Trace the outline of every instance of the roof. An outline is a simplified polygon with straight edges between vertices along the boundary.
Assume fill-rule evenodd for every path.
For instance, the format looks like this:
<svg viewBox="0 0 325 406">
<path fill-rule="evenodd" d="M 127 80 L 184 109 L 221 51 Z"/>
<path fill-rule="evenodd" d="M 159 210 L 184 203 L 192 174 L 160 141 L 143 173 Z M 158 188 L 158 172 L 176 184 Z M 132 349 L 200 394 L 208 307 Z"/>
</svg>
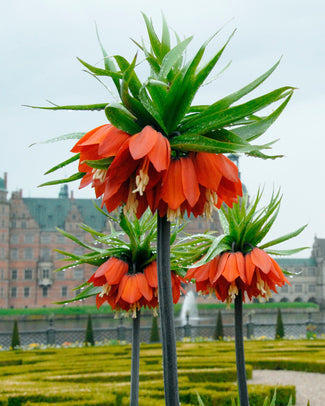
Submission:
<svg viewBox="0 0 325 406">
<path fill-rule="evenodd" d="M 89 199 L 50 198 L 22 198 L 23 202 L 28 208 L 31 215 L 39 225 L 42 230 L 53 230 L 57 227 L 64 229 L 65 221 L 70 211 L 75 204 L 82 217 L 82 223 L 86 224 L 98 231 L 102 231 L 104 229 L 107 218 L 94 207 L 93 200 Z M 96 202 L 100 207 L 100 203 Z"/>
<path fill-rule="evenodd" d="M 5 180 L 2 178 L 0 178 L 0 191 L 6 191 L 6 189 Z"/>
<path fill-rule="evenodd" d="M 275 258 L 276 262 L 282 267 L 313 267 L 317 266 L 316 262 L 314 258 Z"/>
</svg>

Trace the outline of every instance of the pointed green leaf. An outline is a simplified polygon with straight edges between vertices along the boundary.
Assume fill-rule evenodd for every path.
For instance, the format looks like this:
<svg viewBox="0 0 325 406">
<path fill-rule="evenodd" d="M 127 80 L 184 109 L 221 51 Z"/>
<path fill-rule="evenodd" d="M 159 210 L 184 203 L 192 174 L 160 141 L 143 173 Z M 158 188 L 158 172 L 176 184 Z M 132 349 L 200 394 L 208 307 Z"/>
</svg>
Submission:
<svg viewBox="0 0 325 406">
<path fill-rule="evenodd" d="M 67 160 L 64 161 L 48 170 L 45 174 L 46 175 L 64 167 L 73 162 L 74 162 L 79 159 L 80 155 L 81 154 L 76 154 L 76 155 Z"/>
<path fill-rule="evenodd" d="M 111 57 L 109 57 L 105 49 L 104 48 L 100 39 L 98 30 L 96 24 L 96 32 L 98 41 L 104 58 L 104 62 L 105 68 L 106 71 L 117 72 L 117 70 L 113 61 Z M 118 78 L 112 78 L 115 85 L 119 93 L 120 93 L 120 83 Z"/>
<path fill-rule="evenodd" d="M 268 254 L 272 255 L 285 256 L 293 255 L 299 253 L 304 250 L 309 249 L 311 248 L 309 247 L 299 247 L 301 248 L 282 250 L 272 250 L 267 249 L 265 250 Z"/>
<path fill-rule="evenodd" d="M 277 119 L 280 115 L 290 100 L 292 95 L 289 95 L 281 105 L 272 113 L 268 116 L 252 124 L 246 125 L 232 129 L 232 132 L 244 139 L 250 141 L 255 139 L 262 135 Z"/>
<path fill-rule="evenodd" d="M 167 53 L 164 57 L 161 66 L 158 78 L 162 80 L 166 79 L 169 72 L 173 67 L 177 61 L 182 55 L 186 48 L 193 38 L 192 36 L 191 36 L 178 44 Z"/>
<path fill-rule="evenodd" d="M 120 129 L 132 135 L 141 131 L 141 127 L 136 123 L 135 118 L 129 111 L 120 104 L 116 103 L 112 103 L 107 105 L 105 109 L 105 113 L 107 117 L 111 124 Z"/>
<path fill-rule="evenodd" d="M 164 123 L 157 107 L 149 97 L 147 93 L 146 87 L 142 87 L 139 93 L 139 97 L 142 104 L 145 108 L 155 120 L 159 126 L 162 130 L 163 133 L 167 134 L 167 131 Z"/>
<path fill-rule="evenodd" d="M 107 105 L 107 103 L 98 103 L 100 104 L 80 105 L 63 105 L 65 106 L 54 105 L 51 107 L 43 107 L 28 105 L 23 105 L 23 106 L 31 108 L 49 110 L 69 110 L 82 111 L 87 110 L 92 111 L 96 111 L 104 110 Z"/>
<path fill-rule="evenodd" d="M 107 76 L 116 79 L 120 79 L 122 78 L 122 74 L 117 72 L 111 71 L 109 71 L 105 69 L 98 68 L 89 64 L 81 59 L 79 58 L 77 58 L 81 64 L 85 66 L 88 70 L 98 76 Z"/>
<path fill-rule="evenodd" d="M 306 224 L 295 231 L 284 235 L 269 242 L 264 244 L 259 248 L 263 249 L 279 244 L 288 240 L 299 235 L 307 226 Z"/>
<path fill-rule="evenodd" d="M 54 185 L 59 184 L 71 182 L 82 178 L 85 174 L 86 173 L 81 173 L 79 172 L 75 174 L 70 176 L 70 177 L 63 179 L 51 181 L 44 183 L 38 186 L 38 187 Z"/>
<path fill-rule="evenodd" d="M 147 16 L 143 13 L 142 14 L 146 25 L 149 38 L 152 49 L 158 60 L 159 64 L 161 64 L 163 57 L 162 48 L 161 43 L 155 31 L 151 20 L 149 20 Z"/>
<path fill-rule="evenodd" d="M 251 145 L 243 140 L 238 138 L 237 142 L 224 142 L 216 140 L 203 136 L 189 133 L 174 137 L 169 140 L 172 148 L 175 149 L 186 152 L 187 151 L 208 152 L 215 153 L 233 153 L 240 152 L 244 153 L 253 152 L 257 151 L 263 148 L 267 148 L 267 145 L 263 146 Z"/>
<path fill-rule="evenodd" d="M 86 160 L 87 165 L 93 168 L 98 169 L 107 169 L 111 164 L 114 158 L 115 157 L 108 157 L 110 158 L 106 158 L 97 160 Z"/>
<path fill-rule="evenodd" d="M 250 93 L 260 85 L 272 74 L 279 64 L 280 60 L 274 64 L 269 70 L 253 81 L 239 90 L 227 96 L 222 99 L 211 105 L 208 109 L 215 110 L 220 110 L 218 111 L 224 110 L 243 97 Z"/>
<path fill-rule="evenodd" d="M 197 115 L 191 120 L 187 121 L 187 122 L 182 129 L 182 132 L 191 133 L 198 133 L 202 135 L 218 128 L 221 128 L 232 124 L 239 120 L 244 118 L 261 110 L 282 98 L 292 94 L 293 89 L 289 87 L 284 87 L 275 90 L 269 93 L 251 100 L 241 105 L 235 106 L 223 111 L 212 111 L 208 108 L 208 110 Z"/>
<path fill-rule="evenodd" d="M 162 36 L 161 45 L 162 55 L 166 55 L 169 52 L 170 48 L 170 36 L 167 22 L 163 13 L 162 14 Z"/>
</svg>

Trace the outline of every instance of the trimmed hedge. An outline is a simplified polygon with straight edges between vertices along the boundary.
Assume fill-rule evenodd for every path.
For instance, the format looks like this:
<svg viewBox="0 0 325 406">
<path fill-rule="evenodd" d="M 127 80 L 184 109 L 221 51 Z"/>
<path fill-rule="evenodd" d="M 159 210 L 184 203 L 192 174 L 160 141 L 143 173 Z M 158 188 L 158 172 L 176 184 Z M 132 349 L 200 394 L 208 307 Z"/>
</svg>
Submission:
<svg viewBox="0 0 325 406">
<path fill-rule="evenodd" d="M 0 351 L 0 376 L 2 387 L 5 388 L 0 397 L 0 406 L 43 406 L 47 405 L 68 406 L 128 406 L 129 402 L 131 345 L 119 346 L 74 348 L 22 351 Z M 204 342 L 202 343 L 181 343 L 177 345 L 178 357 L 180 398 L 183 406 L 197 406 L 197 391 L 208 406 L 231 405 L 231 400 L 237 398 L 234 342 Z M 312 341 L 308 340 L 292 341 L 283 340 L 279 341 L 245 341 L 247 369 L 248 378 L 252 377 L 252 368 L 288 369 L 317 372 L 325 372 L 325 341 L 318 340 Z M 149 345 L 141 344 L 140 377 L 140 406 L 164 406 L 164 399 L 161 344 Z M 273 397 L 274 386 L 257 386 L 249 385 L 250 406 L 261 406 L 266 396 Z M 277 406 L 287 406 L 290 395 L 295 399 L 295 388 L 291 386 L 277 388 Z"/>
</svg>

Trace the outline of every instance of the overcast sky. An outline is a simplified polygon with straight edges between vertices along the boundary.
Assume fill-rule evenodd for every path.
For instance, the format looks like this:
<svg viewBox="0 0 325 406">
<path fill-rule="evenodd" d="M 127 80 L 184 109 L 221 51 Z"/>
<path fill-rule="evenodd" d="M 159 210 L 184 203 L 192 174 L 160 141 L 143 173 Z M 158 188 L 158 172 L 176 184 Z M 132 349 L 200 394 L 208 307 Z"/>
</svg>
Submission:
<svg viewBox="0 0 325 406">
<path fill-rule="evenodd" d="M 275 73 L 252 95 L 256 96 L 284 85 L 298 87 L 287 108 L 277 121 L 259 141 L 268 142 L 279 138 L 272 152 L 284 154 L 284 158 L 273 161 L 244 157 L 239 160 L 242 179 L 251 195 L 255 195 L 259 185 L 264 187 L 268 199 L 273 188 L 282 188 L 283 199 L 279 217 L 270 236 L 275 237 L 293 230 L 309 222 L 308 230 L 285 247 L 312 245 L 315 233 L 319 238 L 325 238 L 324 136 L 323 123 L 325 112 L 325 54 L 324 49 L 325 27 L 325 6 L 322 0 L 274 0 L 270 1 L 250 0 L 167 0 L 163 1 L 145 0 L 138 1 L 130 0 L 13 0 L 0 2 L 0 25 L 2 32 L 0 38 L 1 61 L 0 68 L 0 103 L 2 150 L 1 156 L 0 177 L 7 171 L 9 193 L 22 188 L 24 197 L 57 197 L 60 186 L 37 188 L 39 184 L 52 179 L 43 175 L 48 168 L 69 157 L 72 143 L 38 144 L 30 149 L 29 145 L 72 132 L 85 132 L 106 122 L 104 112 L 55 112 L 29 109 L 21 105 L 46 105 L 46 99 L 58 104 L 82 104 L 112 101 L 111 97 L 103 86 L 83 70 L 76 56 L 92 64 L 101 64 L 101 54 L 96 38 L 95 23 L 97 24 L 101 39 L 109 54 L 120 54 L 131 60 L 137 50 L 129 37 L 139 40 L 146 35 L 141 10 L 151 17 L 160 33 L 161 14 L 162 10 L 169 24 L 182 38 L 195 35 L 188 52 L 193 52 L 212 34 L 225 24 L 223 31 L 210 46 L 208 54 L 220 48 L 225 38 L 237 27 L 236 33 L 219 65 L 219 71 L 231 60 L 231 65 L 221 77 L 202 89 L 198 101 L 202 103 L 210 103 L 243 86 L 267 70 L 282 56 L 281 62 Z M 77 182 L 69 185 L 76 198 L 93 197 L 91 189 L 79 191 Z M 60 175 L 67 176 L 73 172 L 67 169 Z M 309 251 L 302 255 L 309 256 Z"/>
</svg>

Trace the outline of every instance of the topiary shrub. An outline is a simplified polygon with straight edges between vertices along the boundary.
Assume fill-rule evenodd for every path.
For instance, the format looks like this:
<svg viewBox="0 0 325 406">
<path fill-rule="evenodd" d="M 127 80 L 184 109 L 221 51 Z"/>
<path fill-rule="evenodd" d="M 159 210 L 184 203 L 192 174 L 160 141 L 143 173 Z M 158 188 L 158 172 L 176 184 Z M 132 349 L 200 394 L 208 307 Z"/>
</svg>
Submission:
<svg viewBox="0 0 325 406">
<path fill-rule="evenodd" d="M 279 308 L 277 313 L 276 330 L 275 335 L 275 339 L 282 339 L 285 335 L 284 327 L 282 319 L 282 316 L 280 308 Z"/>
<path fill-rule="evenodd" d="M 150 337 L 150 343 L 156 343 L 160 342 L 159 332 L 157 320 L 157 317 L 153 317 L 152 319 L 152 323 Z"/>
<path fill-rule="evenodd" d="M 94 336 L 92 325 L 92 323 L 91 314 L 88 314 L 87 324 L 85 338 L 85 345 L 89 345 L 93 346 L 95 345 Z"/>
<path fill-rule="evenodd" d="M 20 339 L 19 335 L 17 319 L 16 321 L 15 319 L 14 323 L 12 335 L 11 342 L 11 349 L 15 350 L 16 349 L 19 347 L 20 347 Z"/>
<path fill-rule="evenodd" d="M 216 326 L 214 335 L 214 339 L 217 340 L 223 340 L 224 338 L 224 331 L 221 312 L 220 309 L 218 312 Z"/>
</svg>

